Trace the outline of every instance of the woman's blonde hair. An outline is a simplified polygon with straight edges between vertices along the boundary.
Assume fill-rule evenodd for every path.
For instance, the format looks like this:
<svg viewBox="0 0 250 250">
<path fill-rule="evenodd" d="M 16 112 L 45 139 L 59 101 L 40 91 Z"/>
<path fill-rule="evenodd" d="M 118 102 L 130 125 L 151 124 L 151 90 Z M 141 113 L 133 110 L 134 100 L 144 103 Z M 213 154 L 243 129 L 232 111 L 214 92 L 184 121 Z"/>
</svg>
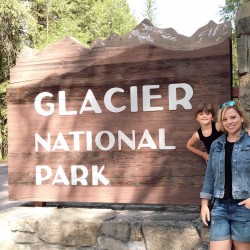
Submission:
<svg viewBox="0 0 250 250">
<path fill-rule="evenodd" d="M 238 101 L 230 101 L 220 105 L 224 107 L 218 110 L 218 118 L 220 123 L 223 124 L 222 121 L 224 117 L 225 113 L 228 109 L 232 108 L 243 118 L 243 122 L 242 127 L 243 129 L 248 128 L 249 128 L 250 124 L 250 119 L 248 114 L 242 106 Z M 222 131 L 225 133 L 226 132 L 223 126 L 222 124 Z M 229 103 L 230 105 L 227 104 Z"/>
</svg>

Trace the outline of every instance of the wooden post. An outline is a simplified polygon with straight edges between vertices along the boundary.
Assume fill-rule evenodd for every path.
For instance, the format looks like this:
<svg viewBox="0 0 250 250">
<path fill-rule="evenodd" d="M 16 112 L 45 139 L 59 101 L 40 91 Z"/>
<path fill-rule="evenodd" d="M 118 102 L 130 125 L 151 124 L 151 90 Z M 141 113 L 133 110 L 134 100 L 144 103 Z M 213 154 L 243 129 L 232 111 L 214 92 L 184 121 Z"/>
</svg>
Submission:
<svg viewBox="0 0 250 250">
<path fill-rule="evenodd" d="M 238 70 L 240 87 L 239 94 L 239 99 L 241 103 L 248 112 L 250 112 L 250 56 L 249 52 L 250 48 L 250 2 L 247 2 L 247 3 L 241 6 L 238 10 L 236 18 L 237 43 L 238 63 Z"/>
</svg>

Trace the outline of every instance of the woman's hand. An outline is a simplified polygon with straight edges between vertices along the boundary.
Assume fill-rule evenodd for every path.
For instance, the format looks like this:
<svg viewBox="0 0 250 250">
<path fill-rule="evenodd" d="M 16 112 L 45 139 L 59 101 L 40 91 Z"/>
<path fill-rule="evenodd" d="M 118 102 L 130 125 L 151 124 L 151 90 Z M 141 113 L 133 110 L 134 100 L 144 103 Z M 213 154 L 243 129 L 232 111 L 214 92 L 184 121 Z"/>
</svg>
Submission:
<svg viewBox="0 0 250 250">
<path fill-rule="evenodd" d="M 242 205 L 243 205 L 247 208 L 250 209 L 250 198 L 246 199 L 242 201 L 239 203 L 237 204 Z"/>
<path fill-rule="evenodd" d="M 200 214 L 202 222 L 207 226 L 208 226 L 208 222 L 210 221 L 210 213 L 209 209 L 208 204 L 209 201 L 205 199 L 202 199 L 201 206 L 201 210 Z"/>
<path fill-rule="evenodd" d="M 203 152 L 203 157 L 205 160 L 207 162 L 209 158 L 209 154 L 207 152 Z"/>
</svg>

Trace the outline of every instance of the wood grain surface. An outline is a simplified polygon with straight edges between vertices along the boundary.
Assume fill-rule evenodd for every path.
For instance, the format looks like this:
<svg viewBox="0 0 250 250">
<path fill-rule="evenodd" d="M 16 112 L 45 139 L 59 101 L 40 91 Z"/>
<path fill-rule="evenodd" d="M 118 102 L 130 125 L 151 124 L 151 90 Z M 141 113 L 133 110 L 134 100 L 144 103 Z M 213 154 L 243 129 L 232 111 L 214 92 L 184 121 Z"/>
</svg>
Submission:
<svg viewBox="0 0 250 250">
<path fill-rule="evenodd" d="M 223 102 L 231 99 L 231 53 L 230 36 L 219 41 L 211 42 L 202 47 L 189 49 L 170 49 L 146 42 L 129 46 L 107 46 L 88 49 L 72 38 L 66 38 L 41 52 L 35 53 L 31 59 L 20 59 L 11 72 L 11 84 L 7 91 L 8 107 L 9 150 L 8 158 L 9 176 L 9 197 L 13 200 L 42 201 L 59 201 L 160 204 L 199 204 L 199 194 L 203 182 L 206 165 L 203 160 L 186 149 L 186 142 L 199 126 L 194 118 L 195 109 L 200 102 L 208 102 L 213 104 L 215 109 Z M 185 109 L 179 105 L 176 110 L 169 110 L 169 84 L 186 83 L 192 87 L 193 93 L 191 100 L 192 109 Z M 163 111 L 143 111 L 143 86 L 158 85 L 158 88 L 151 91 L 151 95 L 161 95 L 161 98 L 151 99 L 151 107 L 163 107 Z M 42 109 L 48 110 L 47 102 L 55 105 L 53 114 L 46 116 L 39 115 L 34 106 L 36 97 L 43 92 L 50 92 L 53 96 L 42 100 Z M 125 110 L 119 113 L 110 112 L 105 105 L 104 100 L 105 92 L 114 87 L 123 89 L 124 93 L 115 93 L 112 98 L 112 104 L 116 107 L 126 106 Z M 89 89 L 91 90 L 101 110 L 101 114 L 90 111 L 79 113 Z M 73 185 L 71 165 L 83 166 L 87 171 L 86 183 Z M 51 177 L 40 185 L 36 185 L 36 166 L 42 166 L 51 168 Z M 59 115 L 58 97 L 59 91 L 65 91 L 65 106 L 68 111 L 76 111 L 74 115 Z M 97 186 L 93 185 L 96 176 L 92 166 L 104 167 L 102 174 L 110 182 L 106 185 L 99 180 Z M 131 139 L 135 134 L 135 150 L 122 141 L 119 149 L 119 130 Z M 131 100 L 130 89 L 133 86 L 137 88 L 137 96 L 138 112 L 131 112 Z M 96 145 L 96 137 L 103 131 L 109 131 L 114 141 L 112 148 L 108 148 L 111 139 L 104 132 L 100 140 L 105 151 Z M 40 144 L 36 147 L 35 134 L 37 134 L 50 144 L 49 152 Z M 160 149 L 159 129 L 164 129 L 164 145 L 177 147 L 174 149 Z M 146 129 L 157 148 L 147 147 L 148 141 L 142 139 Z M 77 140 L 71 133 L 80 131 L 78 149 L 74 146 Z M 67 150 L 57 140 L 60 133 L 63 137 Z M 179 88 L 176 95 L 180 100 L 186 94 Z M 86 137 L 87 132 L 91 134 L 92 142 Z M 84 173 L 78 168 L 77 177 Z M 64 174 L 58 174 L 59 165 Z M 91 143 L 91 150 L 87 147 L 87 143 Z M 58 181 L 53 185 L 54 177 Z M 43 177 L 47 174 L 42 172 Z"/>
</svg>

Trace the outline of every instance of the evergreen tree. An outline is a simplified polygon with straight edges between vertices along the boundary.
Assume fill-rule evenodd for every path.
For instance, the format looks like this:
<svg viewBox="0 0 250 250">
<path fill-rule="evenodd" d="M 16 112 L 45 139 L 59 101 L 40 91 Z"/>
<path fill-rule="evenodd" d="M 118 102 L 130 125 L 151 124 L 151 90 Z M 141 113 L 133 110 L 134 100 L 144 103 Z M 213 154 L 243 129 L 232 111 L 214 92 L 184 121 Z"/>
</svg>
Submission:
<svg viewBox="0 0 250 250">
<path fill-rule="evenodd" d="M 16 58 L 23 45 L 27 45 L 31 47 L 40 49 L 61 39 L 66 36 L 72 36 L 88 46 L 98 37 L 105 38 L 114 32 L 121 35 L 130 32 L 136 25 L 136 19 L 131 15 L 129 7 L 125 0 L 5 0 L 0 2 L 0 97 L 0 140 L 3 144 L 2 149 L 2 156 L 7 157 L 7 119 L 6 96 L 6 91 L 9 81 L 9 69 L 15 65 Z"/>
<path fill-rule="evenodd" d="M 156 27 L 158 26 L 156 21 L 157 9 L 155 0 L 144 0 L 145 9 L 143 13 L 142 14 L 143 17 L 146 18 Z"/>
<path fill-rule="evenodd" d="M 9 81 L 9 71 L 11 67 L 15 64 L 16 58 L 23 44 L 29 41 L 32 36 L 32 33 L 35 28 L 32 16 L 29 15 L 26 9 L 25 5 L 17 0 L 6 0 L 0 2 L 0 54 L 0 140 L 2 145 L 1 149 L 1 153 L 2 157 L 7 157 L 7 119 L 6 96 L 6 89 L 8 85 Z"/>
<path fill-rule="evenodd" d="M 65 36 L 72 36 L 76 38 L 84 44 L 90 45 L 97 37 L 106 38 L 113 32 L 123 35 L 133 29 L 136 24 L 135 18 L 131 15 L 129 7 L 125 0 L 48 0 L 30 0 L 29 3 L 30 10 L 37 21 L 39 33 L 36 35 L 40 38 L 34 43 L 37 48 L 44 47 L 47 43 L 52 43 L 61 39 Z"/>
</svg>

